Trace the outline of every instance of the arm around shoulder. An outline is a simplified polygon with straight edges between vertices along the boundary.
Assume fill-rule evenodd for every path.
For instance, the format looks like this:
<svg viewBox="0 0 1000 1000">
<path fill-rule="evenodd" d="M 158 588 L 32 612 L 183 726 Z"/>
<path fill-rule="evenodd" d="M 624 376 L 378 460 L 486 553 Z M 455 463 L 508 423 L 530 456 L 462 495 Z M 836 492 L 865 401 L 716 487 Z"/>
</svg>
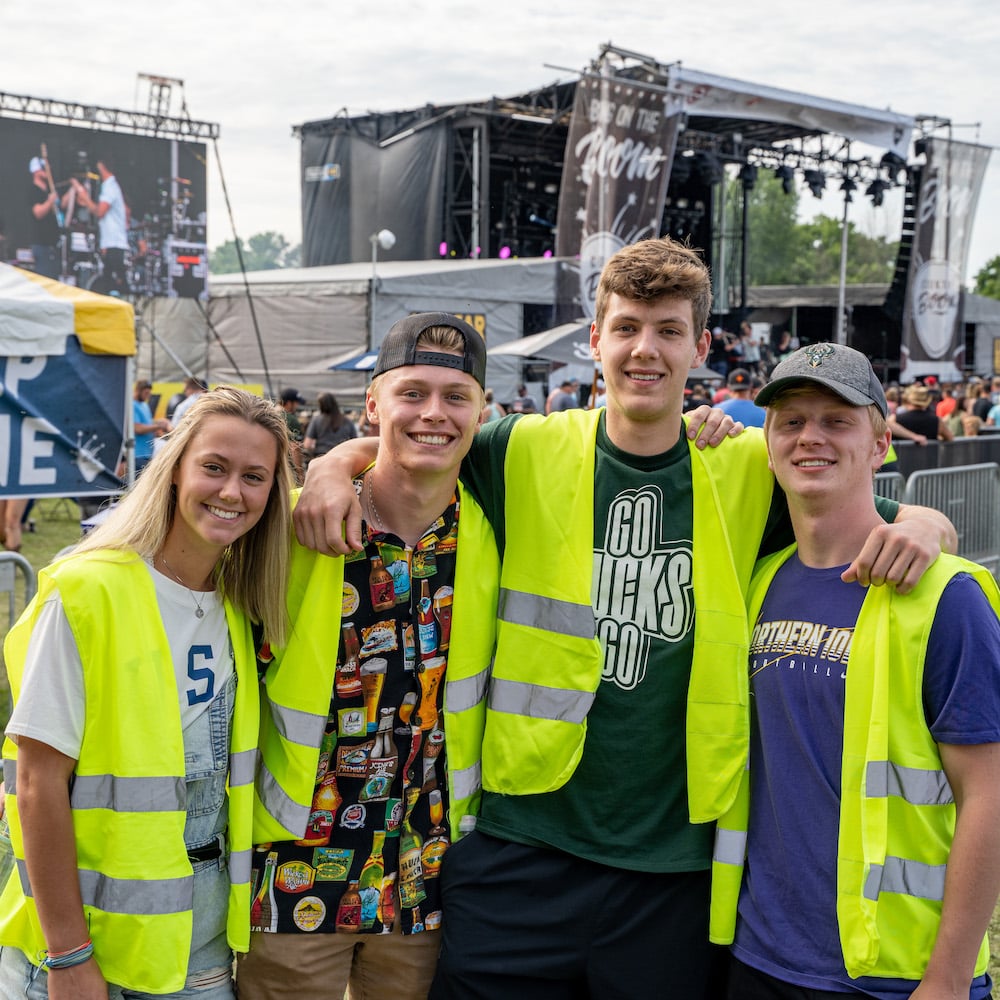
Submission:
<svg viewBox="0 0 1000 1000">
<path fill-rule="evenodd" d="M 325 455 L 316 458 L 309 465 L 304 484 L 293 514 L 293 520 L 297 537 L 302 545 L 327 555 L 345 555 L 361 548 L 361 511 L 353 486 L 353 477 L 369 466 L 378 454 L 378 438 L 356 438 L 342 443 Z"/>
<path fill-rule="evenodd" d="M 953 553 L 957 550 L 958 540 L 954 526 L 944 514 L 931 508 L 901 504 L 893 524 L 880 524 L 870 534 L 859 554 L 841 577 L 846 582 L 858 582 L 864 586 L 894 584 L 901 595 L 912 590 L 926 570 L 942 552 Z"/>
</svg>

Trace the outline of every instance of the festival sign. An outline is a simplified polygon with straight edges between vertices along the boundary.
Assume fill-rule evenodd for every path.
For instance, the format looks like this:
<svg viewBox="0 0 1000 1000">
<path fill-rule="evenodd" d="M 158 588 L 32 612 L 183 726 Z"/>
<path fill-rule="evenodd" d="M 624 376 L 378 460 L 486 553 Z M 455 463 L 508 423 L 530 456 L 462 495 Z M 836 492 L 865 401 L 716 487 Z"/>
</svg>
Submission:
<svg viewBox="0 0 1000 1000">
<path fill-rule="evenodd" d="M 965 358 L 964 334 L 961 318 L 961 297 L 967 263 L 972 223 L 990 152 L 988 147 L 942 139 L 926 139 L 926 164 L 922 170 L 911 261 L 904 305 L 901 352 L 901 381 L 909 382 L 930 373 L 949 381 L 961 380 Z"/>
<path fill-rule="evenodd" d="M 678 130 L 678 115 L 667 101 L 666 90 L 607 75 L 586 75 L 578 82 L 567 142 L 560 193 L 556 242 L 556 255 L 579 258 L 579 288 L 565 291 L 560 297 L 567 306 L 572 297 L 574 316 L 594 317 L 597 283 L 605 261 L 620 248 L 644 238 L 658 236 Z"/>
</svg>

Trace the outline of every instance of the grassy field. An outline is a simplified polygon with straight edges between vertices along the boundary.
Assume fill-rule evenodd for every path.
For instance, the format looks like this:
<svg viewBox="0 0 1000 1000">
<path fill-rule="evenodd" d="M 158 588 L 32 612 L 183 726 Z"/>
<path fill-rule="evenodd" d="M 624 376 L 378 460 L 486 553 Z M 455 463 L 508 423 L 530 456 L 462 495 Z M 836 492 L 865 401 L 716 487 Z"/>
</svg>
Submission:
<svg viewBox="0 0 1000 1000">
<path fill-rule="evenodd" d="M 21 554 L 29 561 L 36 571 L 48 563 L 56 553 L 75 542 L 80 536 L 78 507 L 70 500 L 43 500 L 36 503 L 31 515 L 35 528 L 34 532 L 24 532 Z M 1000 905 L 995 912 L 990 931 L 991 955 L 991 975 L 996 983 L 1000 978 Z M 9 697 L 5 669 L 0 674 L 0 722 L 5 726 L 9 713 Z M 5 635 L 9 626 L 8 607 L 6 602 L 0 602 L 0 634 Z M 24 603 L 20 575 L 18 575 L 18 590 L 15 600 L 16 614 L 22 609 Z"/>
</svg>

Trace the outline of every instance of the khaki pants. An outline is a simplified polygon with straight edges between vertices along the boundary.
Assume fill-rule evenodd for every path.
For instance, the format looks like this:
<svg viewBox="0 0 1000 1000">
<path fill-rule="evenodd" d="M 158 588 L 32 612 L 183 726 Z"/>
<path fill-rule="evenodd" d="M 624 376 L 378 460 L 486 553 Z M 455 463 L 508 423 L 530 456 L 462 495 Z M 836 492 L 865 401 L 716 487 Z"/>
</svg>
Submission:
<svg viewBox="0 0 1000 1000">
<path fill-rule="evenodd" d="M 320 997 L 338 1000 L 348 991 L 349 1000 L 425 1000 L 435 971 L 440 943 L 440 931 L 426 931 L 415 935 L 389 934 L 298 934 L 252 933 L 249 954 L 238 955 L 236 991 L 239 1000 L 300 1000 L 307 997 Z"/>
</svg>

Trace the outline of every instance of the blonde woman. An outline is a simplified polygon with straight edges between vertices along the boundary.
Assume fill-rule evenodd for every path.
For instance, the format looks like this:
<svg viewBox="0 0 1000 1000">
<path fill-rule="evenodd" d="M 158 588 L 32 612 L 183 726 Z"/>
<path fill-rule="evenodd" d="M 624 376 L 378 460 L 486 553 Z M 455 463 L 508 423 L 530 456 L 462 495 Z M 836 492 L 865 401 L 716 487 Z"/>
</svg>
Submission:
<svg viewBox="0 0 1000 1000">
<path fill-rule="evenodd" d="M 257 621 L 276 642 L 287 633 L 284 605 L 290 484 L 287 425 L 279 408 L 241 390 L 222 386 L 201 396 L 144 471 L 113 517 L 40 575 L 39 593 L 9 635 L 4 649 L 15 703 L 5 742 L 7 809 L 17 868 L 0 898 L 0 996 L 83 1000 L 156 996 L 232 1000 L 232 950 L 248 946 L 252 798 L 259 710 L 251 621 Z"/>
</svg>

